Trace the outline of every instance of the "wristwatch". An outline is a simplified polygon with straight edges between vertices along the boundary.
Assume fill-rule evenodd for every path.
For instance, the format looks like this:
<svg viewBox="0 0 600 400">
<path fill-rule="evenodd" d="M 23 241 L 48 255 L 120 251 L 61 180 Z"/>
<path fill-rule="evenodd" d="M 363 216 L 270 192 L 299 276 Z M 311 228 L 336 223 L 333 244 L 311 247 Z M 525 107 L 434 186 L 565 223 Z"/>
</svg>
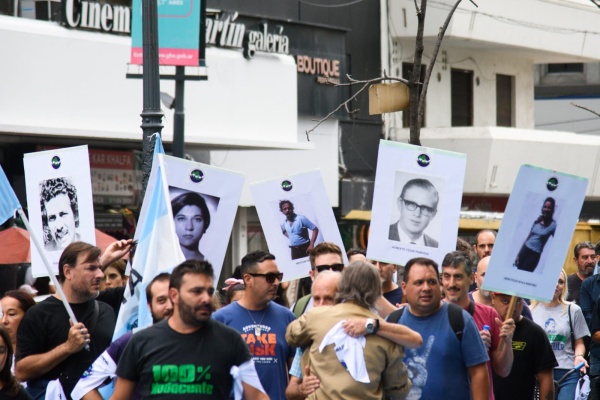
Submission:
<svg viewBox="0 0 600 400">
<path fill-rule="evenodd" d="M 366 334 L 369 335 L 374 333 L 375 329 L 375 323 L 374 319 L 370 318 L 369 317 L 366 321 L 365 327 L 366 329 Z"/>
</svg>

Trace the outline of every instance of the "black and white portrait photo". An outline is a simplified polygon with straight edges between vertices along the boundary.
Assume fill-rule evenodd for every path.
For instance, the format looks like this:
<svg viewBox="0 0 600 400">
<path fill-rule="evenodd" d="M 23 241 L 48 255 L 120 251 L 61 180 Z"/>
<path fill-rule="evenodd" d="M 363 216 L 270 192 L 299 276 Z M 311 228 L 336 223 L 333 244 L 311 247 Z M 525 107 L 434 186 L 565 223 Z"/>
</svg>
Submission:
<svg viewBox="0 0 600 400">
<path fill-rule="evenodd" d="M 388 263 L 404 265 L 410 259 L 416 257 L 426 257 L 440 263 L 448 252 L 454 249 L 456 244 L 466 162 L 466 155 L 432 148 L 381 140 L 379 147 L 367 252 L 367 258 Z"/>
<path fill-rule="evenodd" d="M 211 208 L 213 214 L 217 211 L 219 199 L 215 197 L 191 191 L 187 191 L 170 186 L 169 191 L 171 199 L 171 204 L 175 229 L 180 245 L 182 251 L 186 260 L 194 259 L 199 260 L 205 260 L 205 256 L 201 250 L 201 242 L 203 237 L 211 226 Z"/>
<path fill-rule="evenodd" d="M 65 177 L 43 180 L 39 187 L 40 197 L 40 207 L 42 219 L 44 248 L 48 251 L 53 251 L 62 250 L 72 242 L 80 240 L 79 227 L 79 207 L 76 187 L 72 184 L 70 179 Z"/>
<path fill-rule="evenodd" d="M 92 244 L 96 243 L 93 201 L 88 146 L 76 146 L 67 148 L 48 150 L 25 154 L 24 159 L 25 178 L 29 218 L 33 234 L 31 239 L 31 270 L 34 277 L 48 276 L 43 258 L 32 241 L 36 240 L 43 248 L 43 254 L 56 274 L 58 273 L 58 262 L 63 250 L 72 242 L 81 241 Z"/>
<path fill-rule="evenodd" d="M 440 196 L 438 191 L 434 185 L 427 179 L 421 178 L 412 178 L 403 185 L 399 195 L 395 200 L 395 204 L 400 215 L 398 220 L 390 225 L 388 239 L 414 245 L 438 248 L 439 241 L 426 233 L 427 228 L 437 215 Z M 397 179 L 402 179 L 402 174 L 400 173 Z"/>
</svg>

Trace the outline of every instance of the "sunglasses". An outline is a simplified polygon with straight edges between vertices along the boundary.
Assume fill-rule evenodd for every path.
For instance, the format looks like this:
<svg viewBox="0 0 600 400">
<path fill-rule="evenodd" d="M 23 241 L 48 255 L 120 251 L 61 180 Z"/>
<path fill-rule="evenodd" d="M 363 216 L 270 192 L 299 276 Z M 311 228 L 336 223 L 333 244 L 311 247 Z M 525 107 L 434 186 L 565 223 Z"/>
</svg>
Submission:
<svg viewBox="0 0 600 400">
<path fill-rule="evenodd" d="M 283 273 L 279 272 L 280 273 L 267 273 L 263 274 L 257 273 L 248 273 L 248 275 L 250 275 L 254 277 L 260 276 L 264 277 L 267 283 L 270 284 L 274 283 L 276 279 L 280 281 L 281 282 L 283 277 Z"/>
<path fill-rule="evenodd" d="M 324 265 L 320 265 L 315 267 L 315 268 L 319 273 L 325 270 L 332 270 L 336 272 L 342 272 L 344 268 L 344 264 L 338 263 L 339 264 Z"/>
</svg>

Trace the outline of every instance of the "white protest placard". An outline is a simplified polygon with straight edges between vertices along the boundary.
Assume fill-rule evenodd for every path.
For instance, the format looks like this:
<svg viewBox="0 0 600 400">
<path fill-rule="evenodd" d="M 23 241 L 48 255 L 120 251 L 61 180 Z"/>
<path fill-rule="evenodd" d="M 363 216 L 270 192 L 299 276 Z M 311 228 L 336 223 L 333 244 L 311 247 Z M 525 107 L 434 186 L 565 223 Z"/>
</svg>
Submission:
<svg viewBox="0 0 600 400">
<path fill-rule="evenodd" d="M 308 256 L 306 251 L 324 241 L 336 243 L 342 250 L 344 262 L 347 261 L 341 236 L 327 195 L 325 186 L 320 172 L 316 170 L 287 176 L 279 179 L 275 179 L 251 184 L 250 187 L 260 221 L 271 253 L 275 255 L 279 269 L 284 273 L 284 281 L 300 278 L 308 276 L 311 268 Z"/>
<path fill-rule="evenodd" d="M 586 178 L 566 174 L 529 165 L 523 165 L 520 169 L 507 205 L 488 266 L 482 289 L 548 302 L 552 299 L 557 282 L 583 203 L 588 182 Z"/>
<path fill-rule="evenodd" d="M 65 247 L 75 241 L 83 241 L 95 245 L 96 241 L 88 147 L 83 145 L 69 148 L 43 151 L 24 155 L 24 164 L 29 220 L 33 232 L 43 245 L 45 253 L 55 273 L 58 274 L 58 261 Z M 31 252 L 32 273 L 34 277 L 49 275 L 40 256 L 32 241 Z"/>
<path fill-rule="evenodd" d="M 379 148 L 372 211 L 370 232 L 367 249 L 367 258 L 374 260 L 403 265 L 409 260 L 416 257 L 426 257 L 440 263 L 447 252 L 455 250 L 466 163 L 466 154 L 452 152 L 389 141 L 381 140 Z"/>
<path fill-rule="evenodd" d="M 164 155 L 164 161 L 175 227 L 182 251 L 186 259 L 197 259 L 209 261 L 213 266 L 215 274 L 215 279 L 219 279 L 244 182 L 244 176 L 238 173 L 196 162 Z"/>
</svg>

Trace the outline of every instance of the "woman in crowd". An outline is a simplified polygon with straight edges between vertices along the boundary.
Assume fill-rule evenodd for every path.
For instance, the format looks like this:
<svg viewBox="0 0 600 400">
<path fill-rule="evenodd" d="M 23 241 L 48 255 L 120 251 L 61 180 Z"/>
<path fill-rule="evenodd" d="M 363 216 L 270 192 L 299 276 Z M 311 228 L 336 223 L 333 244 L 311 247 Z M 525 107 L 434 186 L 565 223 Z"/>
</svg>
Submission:
<svg viewBox="0 0 600 400">
<path fill-rule="evenodd" d="M 544 201 L 540 216 L 534 221 L 530 232 L 522 246 L 514 262 L 514 266 L 521 270 L 532 272 L 536 269 L 545 246 L 550 236 L 554 236 L 557 226 L 556 222 L 553 218 L 555 207 L 555 201 L 552 197 L 548 197 Z"/>
<path fill-rule="evenodd" d="M 1 326 L 7 331 L 10 336 L 11 342 L 13 346 L 13 355 L 17 344 L 16 340 L 17 336 L 17 330 L 21 321 L 27 310 L 36 304 L 35 301 L 31 295 L 21 290 L 12 290 L 5 293 L 5 296 L 0 301 L 0 306 L 2 313 Z"/>
<path fill-rule="evenodd" d="M 223 282 L 227 285 L 222 289 L 225 293 L 225 298 L 223 306 L 227 305 L 240 299 L 244 296 L 245 288 L 244 281 L 241 279 L 229 278 Z"/>
<path fill-rule="evenodd" d="M 568 371 L 584 361 L 585 365 L 580 371 L 585 372 L 588 365 L 584 358 L 585 350 L 584 337 L 590 335 L 587 325 L 580 307 L 575 304 L 566 301 L 567 294 L 566 273 L 562 270 L 556 286 L 552 301 L 548 303 L 533 301 L 531 307 L 534 321 L 543 328 L 547 335 L 559 365 L 554 371 L 554 380 L 558 381 Z M 560 384 L 560 391 L 557 400 L 570 400 L 574 399 L 577 382 L 579 378 L 579 373 L 573 373 Z"/>
<path fill-rule="evenodd" d="M 104 274 L 104 278 L 101 282 L 101 290 L 123 286 L 126 286 L 127 282 L 127 276 L 125 275 L 126 269 L 126 261 L 121 259 L 114 262 L 110 264 L 103 269 Z"/>
<path fill-rule="evenodd" d="M 204 260 L 204 256 L 199 249 L 199 243 L 210 224 L 210 214 L 204 198 L 195 192 L 186 192 L 174 198 L 171 202 L 175 225 L 176 233 L 178 237 L 181 249 L 184 255 L 186 260 L 193 259 L 200 260 Z"/>
<path fill-rule="evenodd" d="M 33 398 L 23 388 L 14 377 L 12 370 L 14 351 L 9 332 L 2 326 L 0 326 L 0 400 L 30 400 Z"/>
</svg>

